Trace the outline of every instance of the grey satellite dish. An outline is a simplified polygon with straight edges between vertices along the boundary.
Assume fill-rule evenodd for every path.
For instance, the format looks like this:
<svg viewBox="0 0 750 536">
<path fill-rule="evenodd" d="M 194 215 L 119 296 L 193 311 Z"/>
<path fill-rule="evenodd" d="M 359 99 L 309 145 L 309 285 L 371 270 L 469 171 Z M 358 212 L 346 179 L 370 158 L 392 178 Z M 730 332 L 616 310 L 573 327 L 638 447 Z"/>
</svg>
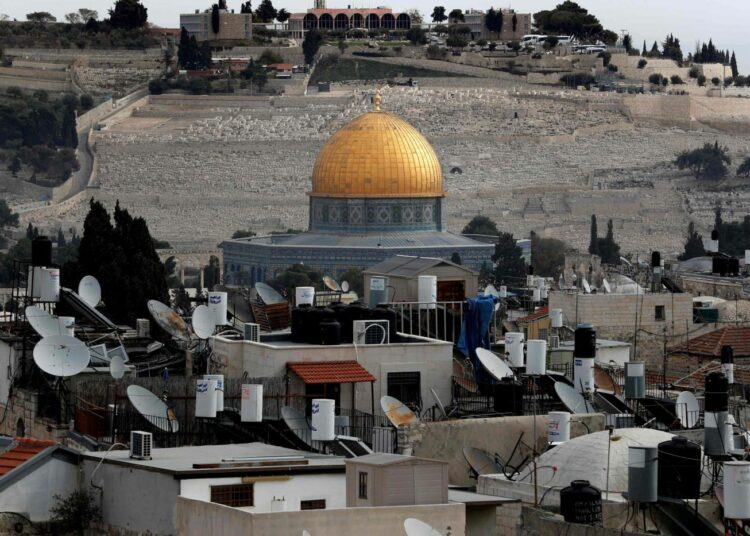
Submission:
<svg viewBox="0 0 750 536">
<path fill-rule="evenodd" d="M 430 387 L 431 394 L 432 394 L 441 412 L 446 420 L 448 417 L 448 415 L 444 406 L 442 402 L 438 396 L 434 388 Z"/>
<path fill-rule="evenodd" d="M 79 297 L 91 307 L 96 307 L 101 300 L 101 286 L 97 279 L 93 276 L 88 275 L 83 277 L 79 283 L 78 292 Z"/>
<path fill-rule="evenodd" d="M 557 395 L 569 411 L 574 414 L 579 414 L 596 413 L 592 405 L 586 401 L 580 393 L 572 387 L 562 382 L 556 382 L 554 386 Z"/>
<path fill-rule="evenodd" d="M 81 341 L 73 337 L 65 335 L 52 335 L 39 341 L 34 348 L 33 355 L 34 361 L 41 370 L 54 376 L 65 377 L 73 376 L 81 372 L 90 364 L 90 353 L 88 347 Z"/>
<path fill-rule="evenodd" d="M 586 294 L 590 294 L 591 292 L 591 288 L 589 282 L 585 279 L 587 278 L 582 278 L 582 285 L 583 289 Z"/>
<path fill-rule="evenodd" d="M 164 431 L 174 433 L 179 430 L 179 424 L 172 410 L 168 407 L 166 403 L 150 391 L 138 385 L 130 385 L 127 389 L 127 396 L 134 408 L 149 422 L 156 427 Z"/>
<path fill-rule="evenodd" d="M 212 335 L 216 328 L 215 321 L 216 316 L 215 316 L 214 312 L 205 305 L 200 305 L 193 311 L 192 320 L 192 327 L 194 332 L 199 339 L 207 339 Z"/>
<path fill-rule="evenodd" d="M 54 335 L 61 335 L 60 323 L 57 318 L 54 317 L 44 310 L 36 306 L 29 306 L 25 308 L 25 315 L 29 324 L 41 337 L 48 337 Z"/>
<path fill-rule="evenodd" d="M 173 337 L 179 340 L 186 341 L 190 341 L 190 333 L 187 324 L 179 314 L 164 304 L 156 300 L 149 300 L 147 304 L 150 313 L 157 324 L 165 331 Z"/>
<path fill-rule="evenodd" d="M 443 536 L 442 534 L 434 529 L 429 525 L 415 518 L 409 518 L 404 521 L 404 529 L 407 536 Z"/>
<path fill-rule="evenodd" d="M 337 292 L 343 291 L 342 290 L 338 283 L 332 278 L 328 276 L 323 276 L 323 281 L 325 285 L 329 290 Z"/>
<path fill-rule="evenodd" d="M 491 296 L 495 298 L 499 298 L 499 293 L 497 289 L 492 284 L 488 284 L 485 288 L 484 291 L 484 295 L 487 296 Z"/>
<path fill-rule="evenodd" d="M 346 281 L 342 281 L 341 285 L 341 289 L 344 293 L 348 293 L 350 290 L 350 286 L 348 282 Z"/>
<path fill-rule="evenodd" d="M 480 362 L 490 375 L 491 375 L 497 380 L 501 380 L 504 378 L 513 378 L 514 374 L 511 368 L 495 354 L 483 348 L 476 348 L 476 354 Z"/>
<path fill-rule="evenodd" d="M 114 356 L 110 362 L 110 368 L 109 366 L 110 373 L 113 379 L 118 380 L 124 376 L 125 372 L 125 363 L 120 356 Z"/>
<path fill-rule="evenodd" d="M 462 449 L 463 455 L 469 465 L 477 475 L 496 474 L 503 474 L 504 470 L 503 466 L 492 456 L 490 454 L 483 450 L 471 447 L 465 447 Z"/>
<path fill-rule="evenodd" d="M 215 285 L 213 289 L 217 292 L 226 292 L 228 296 L 228 311 L 232 317 L 241 323 L 253 323 L 254 321 L 252 310 L 247 300 L 243 294 L 235 289 L 222 285 Z"/>
<path fill-rule="evenodd" d="M 262 301 L 267 305 L 272 305 L 282 303 L 286 301 L 280 293 L 270 286 L 261 282 L 255 283 L 255 288 Z"/>
<path fill-rule="evenodd" d="M 680 393 L 676 401 L 676 413 L 682 424 L 686 428 L 693 428 L 697 423 L 699 418 L 700 410 L 699 402 L 693 393 L 685 391 Z"/>
<path fill-rule="evenodd" d="M 318 441 L 312 441 L 312 431 L 309 423 L 304 413 L 290 406 L 283 406 L 281 409 L 281 415 L 286 425 L 300 441 L 314 449 L 318 450 L 322 450 L 322 444 Z"/>
<path fill-rule="evenodd" d="M 605 278 L 603 281 L 603 286 L 605 293 L 609 294 L 613 291 L 611 291 L 611 287 L 609 283 Z"/>
<path fill-rule="evenodd" d="M 397 428 L 401 425 L 415 423 L 419 422 L 419 419 L 413 411 L 401 401 L 393 397 L 387 395 L 382 397 L 381 398 L 381 408 L 391 423 Z"/>
</svg>

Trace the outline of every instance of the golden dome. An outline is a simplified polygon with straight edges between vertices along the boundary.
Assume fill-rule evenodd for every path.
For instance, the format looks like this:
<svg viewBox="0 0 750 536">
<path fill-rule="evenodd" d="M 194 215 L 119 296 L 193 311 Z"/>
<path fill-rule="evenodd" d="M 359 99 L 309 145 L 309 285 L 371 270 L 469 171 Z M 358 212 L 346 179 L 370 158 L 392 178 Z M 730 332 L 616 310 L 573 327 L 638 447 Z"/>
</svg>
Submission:
<svg viewBox="0 0 750 536">
<path fill-rule="evenodd" d="M 311 197 L 392 197 L 431 197 L 444 196 L 442 171 L 437 155 L 427 140 L 413 127 L 397 116 L 379 111 L 379 105 L 375 111 L 361 115 L 335 133 L 319 153 L 313 172 Z"/>
</svg>

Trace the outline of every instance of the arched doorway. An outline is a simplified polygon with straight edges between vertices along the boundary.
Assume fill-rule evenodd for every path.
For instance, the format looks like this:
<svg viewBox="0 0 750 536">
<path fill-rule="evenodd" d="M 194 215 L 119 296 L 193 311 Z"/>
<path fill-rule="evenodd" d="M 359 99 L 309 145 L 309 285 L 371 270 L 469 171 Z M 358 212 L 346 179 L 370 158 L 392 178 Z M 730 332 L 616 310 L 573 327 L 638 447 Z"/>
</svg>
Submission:
<svg viewBox="0 0 750 536">
<path fill-rule="evenodd" d="M 367 18 L 367 28 L 372 29 L 376 29 L 380 27 L 380 20 L 376 14 L 369 14 Z"/>
<path fill-rule="evenodd" d="M 358 13 L 356 13 L 352 15 L 352 27 L 355 28 L 363 28 L 364 26 L 364 19 L 362 15 Z"/>
<path fill-rule="evenodd" d="M 349 19 L 344 13 L 340 13 L 336 15 L 334 23 L 336 29 L 341 29 L 346 30 L 349 26 Z"/>
<path fill-rule="evenodd" d="M 395 18 L 392 14 L 386 13 L 388 14 L 384 14 L 381 20 L 381 25 L 383 28 L 390 29 L 395 29 Z"/>
<path fill-rule="evenodd" d="M 18 418 L 16 425 L 15 436 L 18 437 L 24 437 L 26 436 L 25 429 L 25 424 L 22 418 Z"/>
<path fill-rule="evenodd" d="M 313 14 L 308 13 L 304 16 L 303 21 L 303 27 L 305 30 L 316 29 L 318 28 L 318 21 L 317 17 Z"/>
<path fill-rule="evenodd" d="M 319 28 L 321 29 L 328 30 L 333 29 L 333 25 L 334 21 L 332 15 L 325 13 L 320 16 L 319 21 Z"/>
<path fill-rule="evenodd" d="M 407 14 L 403 13 L 399 14 L 396 20 L 397 29 L 410 29 L 411 25 L 410 18 Z"/>
</svg>

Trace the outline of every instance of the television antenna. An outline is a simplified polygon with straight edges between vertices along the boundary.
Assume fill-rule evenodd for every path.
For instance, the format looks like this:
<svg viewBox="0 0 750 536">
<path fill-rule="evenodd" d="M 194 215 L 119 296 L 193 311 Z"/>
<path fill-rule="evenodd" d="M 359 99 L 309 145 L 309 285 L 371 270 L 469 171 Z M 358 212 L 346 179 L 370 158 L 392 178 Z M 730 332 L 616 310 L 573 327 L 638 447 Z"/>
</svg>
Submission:
<svg viewBox="0 0 750 536">
<path fill-rule="evenodd" d="M 51 335 L 40 340 L 33 349 L 33 360 L 42 371 L 53 376 L 66 377 L 77 375 L 89 366 L 90 358 L 89 348 L 80 340 L 67 335 Z"/>
<path fill-rule="evenodd" d="M 83 301 L 91 307 L 95 307 L 100 303 L 102 291 L 101 286 L 97 279 L 93 276 L 87 275 L 80 280 L 78 288 L 78 294 Z"/>
<path fill-rule="evenodd" d="M 130 385 L 127 389 L 127 396 L 134 408 L 149 422 L 157 428 L 163 431 L 175 433 L 179 430 L 179 424 L 173 411 L 165 402 L 150 391 L 138 385 Z"/>
</svg>

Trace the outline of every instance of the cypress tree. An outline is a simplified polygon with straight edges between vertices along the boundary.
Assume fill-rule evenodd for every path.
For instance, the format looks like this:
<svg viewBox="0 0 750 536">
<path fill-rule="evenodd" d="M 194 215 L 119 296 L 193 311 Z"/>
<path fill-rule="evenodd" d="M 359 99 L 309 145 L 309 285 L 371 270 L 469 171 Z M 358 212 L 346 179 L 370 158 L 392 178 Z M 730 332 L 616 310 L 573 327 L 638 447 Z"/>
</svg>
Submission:
<svg viewBox="0 0 750 536">
<path fill-rule="evenodd" d="M 511 233 L 500 233 L 497 243 L 495 245 L 495 252 L 492 256 L 492 261 L 495 262 L 495 280 L 500 281 L 509 279 L 514 280 L 519 280 L 525 278 L 527 267 L 522 255 L 522 251 Z"/>
<path fill-rule="evenodd" d="M 641 55 L 644 57 L 646 57 L 648 54 L 646 45 L 646 41 L 644 39 L 642 51 Z"/>
<path fill-rule="evenodd" d="M 179 44 L 178 51 L 178 62 L 181 67 L 187 69 L 190 61 L 190 38 L 188 33 L 185 27 L 182 27 L 181 31 Z"/>
<path fill-rule="evenodd" d="M 220 30 L 220 21 L 219 8 L 217 4 L 213 4 L 212 9 L 211 20 L 211 24 L 212 30 L 214 34 L 218 34 Z"/>
<path fill-rule="evenodd" d="M 686 241 L 684 245 L 684 252 L 677 258 L 682 261 L 705 255 L 705 249 L 701 235 L 695 230 L 695 226 L 693 222 L 689 222 Z"/>
<path fill-rule="evenodd" d="M 597 224 L 597 220 L 595 215 L 592 215 L 591 218 L 590 241 L 589 248 L 589 253 L 593 255 L 599 255 L 599 244 Z"/>
<path fill-rule="evenodd" d="M 732 77 L 736 78 L 739 74 L 735 52 L 733 51 L 731 55 L 730 64 L 732 73 Z"/>
</svg>

